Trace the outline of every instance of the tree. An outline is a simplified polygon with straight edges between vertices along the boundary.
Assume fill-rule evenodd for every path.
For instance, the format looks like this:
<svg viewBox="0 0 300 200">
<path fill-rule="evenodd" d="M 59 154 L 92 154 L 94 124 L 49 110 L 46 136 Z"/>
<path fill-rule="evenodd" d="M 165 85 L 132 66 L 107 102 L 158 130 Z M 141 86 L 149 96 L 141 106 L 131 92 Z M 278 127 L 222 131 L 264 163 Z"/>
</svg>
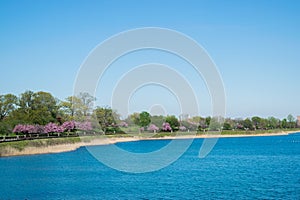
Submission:
<svg viewBox="0 0 300 200">
<path fill-rule="evenodd" d="M 287 128 L 288 126 L 287 119 L 283 119 L 281 122 L 281 127 L 283 128 Z"/>
<path fill-rule="evenodd" d="M 69 116 L 71 120 L 77 120 L 76 117 L 80 117 L 80 119 L 83 115 L 83 111 L 82 113 L 81 107 L 83 106 L 82 100 L 75 96 L 68 96 L 65 101 L 61 101 L 60 104 L 60 108 L 63 112 L 65 114 Z"/>
<path fill-rule="evenodd" d="M 232 129 L 231 125 L 227 122 L 226 121 L 223 125 L 223 130 L 231 130 Z"/>
<path fill-rule="evenodd" d="M 172 130 L 172 129 L 169 123 L 168 122 L 164 122 L 162 125 L 162 131 L 169 132 L 173 131 Z"/>
<path fill-rule="evenodd" d="M 181 125 L 180 127 L 179 125 L 179 131 L 185 132 L 187 129 L 186 127 Z"/>
<path fill-rule="evenodd" d="M 198 125 L 199 123 L 188 120 L 187 121 L 183 120 L 185 121 L 180 121 L 180 125 L 183 126 L 185 126 L 186 127 L 188 131 L 196 131 L 199 125 Z"/>
<path fill-rule="evenodd" d="M 256 116 L 252 117 L 252 122 L 255 129 L 260 129 L 261 127 L 261 123 L 262 119 L 260 117 Z"/>
<path fill-rule="evenodd" d="M 288 125 L 289 123 L 289 128 L 294 128 L 296 124 L 295 118 L 290 114 L 287 116 Z"/>
<path fill-rule="evenodd" d="M 89 131 L 93 129 L 92 123 L 90 121 L 87 121 L 83 122 L 75 122 L 75 128 L 82 131 Z"/>
<path fill-rule="evenodd" d="M 209 116 L 205 118 L 205 126 L 208 127 L 209 126 L 211 121 L 211 117 Z"/>
<path fill-rule="evenodd" d="M 202 131 L 202 129 L 204 129 L 208 127 L 208 125 L 206 125 L 206 121 L 205 118 L 204 118 L 200 116 L 195 116 L 191 118 L 186 121 L 181 121 L 180 124 L 186 126 L 187 129 L 190 130 L 194 131 L 195 130 Z"/>
<path fill-rule="evenodd" d="M 173 115 L 171 116 L 167 116 L 165 122 L 169 123 L 169 124 L 171 127 L 173 131 L 177 131 L 178 130 L 180 125 L 178 119 Z"/>
<path fill-rule="evenodd" d="M 81 107 L 84 116 L 88 116 L 92 110 L 93 108 L 93 104 L 95 100 L 96 102 L 96 98 L 89 94 L 90 93 L 85 92 L 78 94 L 78 98 L 81 100 L 82 104 L 82 109 Z"/>
<path fill-rule="evenodd" d="M 61 126 L 62 127 L 64 131 L 69 132 L 75 131 L 76 125 L 75 126 L 75 121 L 68 121 L 64 122 Z"/>
<path fill-rule="evenodd" d="M 268 120 L 268 128 L 272 129 L 277 128 L 279 124 L 279 120 L 274 117 L 269 117 Z"/>
<path fill-rule="evenodd" d="M 34 92 L 30 91 L 24 91 L 26 92 L 22 93 L 19 99 L 19 103 L 18 104 L 19 107 L 17 111 L 23 112 L 27 119 L 29 116 L 29 114 L 32 109 L 33 104 Z"/>
<path fill-rule="evenodd" d="M 205 118 L 203 118 L 200 116 L 195 116 L 190 119 L 189 120 L 189 121 L 198 125 L 199 124 L 203 122 L 205 123 Z"/>
<path fill-rule="evenodd" d="M 38 124 L 42 125 L 47 124 L 47 123 L 56 121 L 56 119 L 58 112 L 58 102 L 51 94 L 46 92 L 41 91 L 33 94 L 32 99 L 32 104 L 30 108 L 30 116 L 32 124 Z"/>
<path fill-rule="evenodd" d="M 19 99 L 18 104 L 18 108 L 12 112 L 11 112 L 10 116 L 10 120 L 17 122 L 15 123 L 28 124 L 37 124 L 44 125 L 50 122 L 55 122 L 58 112 L 58 101 L 49 93 L 40 91 L 40 92 L 35 93 L 31 91 L 27 91 L 23 93 L 22 93 Z"/>
<path fill-rule="evenodd" d="M 3 120 L 2 123 L 0 120 L 0 135 L 6 134 L 10 134 L 12 131 L 12 127 L 8 121 Z"/>
<path fill-rule="evenodd" d="M 267 129 L 268 127 L 268 119 L 261 118 L 260 127 L 262 129 Z"/>
<path fill-rule="evenodd" d="M 149 125 L 151 121 L 151 117 L 149 113 L 145 111 L 144 111 L 140 113 L 139 116 L 139 123 L 140 127 L 145 127 Z"/>
<path fill-rule="evenodd" d="M 253 126 L 252 121 L 248 118 L 244 120 L 242 124 L 245 129 L 248 129 L 253 130 Z"/>
<path fill-rule="evenodd" d="M 136 125 L 140 126 L 139 125 L 140 118 L 140 114 L 136 112 L 134 113 L 129 116 L 129 120 L 128 121 L 129 123 L 132 122 Z"/>
<path fill-rule="evenodd" d="M 18 100 L 16 96 L 12 94 L 7 94 L 5 95 L 0 95 L 0 121 L 1 121 L 10 113 L 14 110 L 15 110 L 16 106 Z"/>
<path fill-rule="evenodd" d="M 157 126 L 158 127 L 160 127 L 165 121 L 165 117 L 161 115 L 160 116 L 154 115 L 156 116 L 151 116 L 151 123 Z"/>
<path fill-rule="evenodd" d="M 94 115 L 95 115 L 104 134 L 108 131 L 110 127 L 112 127 L 116 125 L 116 121 L 114 117 L 114 112 L 111 108 L 105 107 L 106 108 L 101 107 L 97 107 L 94 111 Z"/>
<path fill-rule="evenodd" d="M 210 129 L 212 131 L 217 131 L 221 130 L 222 125 L 218 117 L 212 117 L 214 118 L 210 118 L 209 130 Z"/>
<path fill-rule="evenodd" d="M 159 129 L 155 124 L 150 124 L 148 128 L 146 129 L 149 131 L 156 133 Z"/>
<path fill-rule="evenodd" d="M 50 93 L 41 91 L 39 92 L 34 93 L 33 97 L 33 102 L 32 109 L 35 110 L 42 110 L 44 109 L 48 111 L 54 119 L 56 118 L 58 110 L 58 100 L 53 97 Z"/>
<path fill-rule="evenodd" d="M 86 120 L 86 116 L 90 115 L 93 107 L 93 102 L 97 99 L 87 93 L 81 93 L 77 96 L 71 96 L 66 98 L 66 100 L 61 102 L 60 104 L 61 110 L 62 110 L 64 114 L 69 116 L 69 120 L 75 120 L 82 121 Z"/>
</svg>

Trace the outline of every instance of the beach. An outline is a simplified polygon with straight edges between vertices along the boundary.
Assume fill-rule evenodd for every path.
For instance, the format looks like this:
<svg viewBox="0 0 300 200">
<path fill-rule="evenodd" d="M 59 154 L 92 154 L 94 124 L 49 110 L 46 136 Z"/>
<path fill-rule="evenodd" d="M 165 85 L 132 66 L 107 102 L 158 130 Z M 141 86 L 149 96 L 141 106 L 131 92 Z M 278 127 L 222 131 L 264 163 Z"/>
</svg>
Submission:
<svg viewBox="0 0 300 200">
<path fill-rule="evenodd" d="M 87 146 L 100 145 L 108 145 L 123 142 L 128 142 L 144 140 L 161 140 L 184 139 L 189 139 L 222 138 L 245 137 L 250 137 L 273 136 L 282 136 L 292 134 L 297 132 L 294 131 L 289 131 L 285 132 L 276 133 L 254 134 L 230 135 L 211 134 L 201 135 L 185 135 L 175 136 L 155 137 L 157 138 L 149 137 L 140 137 L 136 136 L 128 137 L 107 137 L 97 138 L 87 141 L 81 140 L 80 142 L 65 144 L 50 145 L 46 146 L 38 147 L 25 147 L 24 149 L 20 150 L 9 146 L 5 148 L 5 152 L 1 152 L 1 157 L 14 156 L 31 155 L 40 154 L 57 153 L 73 151 L 81 147 Z"/>
</svg>

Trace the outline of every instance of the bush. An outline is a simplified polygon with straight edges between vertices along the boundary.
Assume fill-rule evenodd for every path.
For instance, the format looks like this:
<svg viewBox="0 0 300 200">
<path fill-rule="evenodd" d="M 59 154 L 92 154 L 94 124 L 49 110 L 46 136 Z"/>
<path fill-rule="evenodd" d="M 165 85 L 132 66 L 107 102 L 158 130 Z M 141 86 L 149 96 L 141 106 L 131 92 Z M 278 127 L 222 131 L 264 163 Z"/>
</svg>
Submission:
<svg viewBox="0 0 300 200">
<path fill-rule="evenodd" d="M 157 132 L 159 129 L 156 125 L 152 124 L 151 123 L 147 129 L 149 131 L 153 132 Z"/>
<path fill-rule="evenodd" d="M 0 122 L 0 135 L 7 135 L 11 133 L 12 132 L 11 127 L 10 125 L 4 122 Z"/>
<path fill-rule="evenodd" d="M 163 131 L 167 132 L 171 132 L 172 130 L 172 129 L 169 123 L 168 122 L 164 122 L 166 123 L 163 123 L 162 128 Z"/>
<path fill-rule="evenodd" d="M 105 135 L 106 134 L 125 134 L 125 132 L 118 127 L 110 126 L 111 127 L 107 127 Z"/>
</svg>

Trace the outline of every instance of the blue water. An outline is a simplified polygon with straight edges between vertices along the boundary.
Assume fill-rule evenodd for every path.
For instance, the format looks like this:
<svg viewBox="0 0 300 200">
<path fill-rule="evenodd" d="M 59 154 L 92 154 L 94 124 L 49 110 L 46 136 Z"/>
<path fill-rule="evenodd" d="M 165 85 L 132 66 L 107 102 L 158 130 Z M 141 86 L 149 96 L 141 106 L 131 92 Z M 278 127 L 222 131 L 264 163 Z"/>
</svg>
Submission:
<svg viewBox="0 0 300 200">
<path fill-rule="evenodd" d="M 66 153 L 0 158 L 0 199 L 133 199 L 300 199 L 300 133 L 287 136 L 263 137 L 231 138 L 220 139 L 211 153 L 204 159 L 197 158 L 203 139 L 197 139 L 183 156 L 171 165 L 158 171 L 141 174 L 131 174 L 111 169 L 102 164 L 89 154 L 85 147 L 75 151 Z M 138 152 L 146 152 L 155 150 L 167 144 L 168 140 L 160 140 L 156 141 L 142 141 L 117 144 L 118 146 L 129 151 Z"/>
</svg>

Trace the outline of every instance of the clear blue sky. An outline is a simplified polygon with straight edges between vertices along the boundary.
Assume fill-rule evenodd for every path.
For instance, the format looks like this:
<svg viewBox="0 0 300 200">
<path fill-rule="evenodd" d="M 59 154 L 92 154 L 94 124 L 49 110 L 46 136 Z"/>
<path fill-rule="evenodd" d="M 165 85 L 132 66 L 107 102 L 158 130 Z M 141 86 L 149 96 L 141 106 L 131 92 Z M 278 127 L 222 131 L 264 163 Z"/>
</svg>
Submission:
<svg viewBox="0 0 300 200">
<path fill-rule="evenodd" d="M 244 117 L 257 115 L 262 117 L 273 116 L 281 118 L 285 117 L 290 113 L 294 115 L 300 115 L 300 26 L 300 1 L 279 0 L 221 1 L 208 0 L 186 1 L 164 1 L 158 0 L 144 1 L 93 1 L 49 0 L 45 1 L 31 0 L 20 1 L 12 0 L 0 0 L 0 65 L 1 69 L 0 94 L 13 93 L 17 95 L 27 90 L 51 92 L 57 98 L 62 99 L 72 95 L 75 78 L 81 64 L 92 49 L 101 42 L 111 36 L 125 30 L 144 27 L 161 27 L 173 29 L 183 33 L 191 37 L 204 47 L 217 65 L 224 82 L 227 99 L 227 116 L 234 117 Z M 99 105 L 109 104 L 103 93 L 97 96 Z M 141 102 L 135 104 L 133 109 L 143 109 Z M 141 93 L 133 97 L 142 100 Z M 208 115 L 209 111 L 204 108 L 203 115 Z"/>
</svg>

